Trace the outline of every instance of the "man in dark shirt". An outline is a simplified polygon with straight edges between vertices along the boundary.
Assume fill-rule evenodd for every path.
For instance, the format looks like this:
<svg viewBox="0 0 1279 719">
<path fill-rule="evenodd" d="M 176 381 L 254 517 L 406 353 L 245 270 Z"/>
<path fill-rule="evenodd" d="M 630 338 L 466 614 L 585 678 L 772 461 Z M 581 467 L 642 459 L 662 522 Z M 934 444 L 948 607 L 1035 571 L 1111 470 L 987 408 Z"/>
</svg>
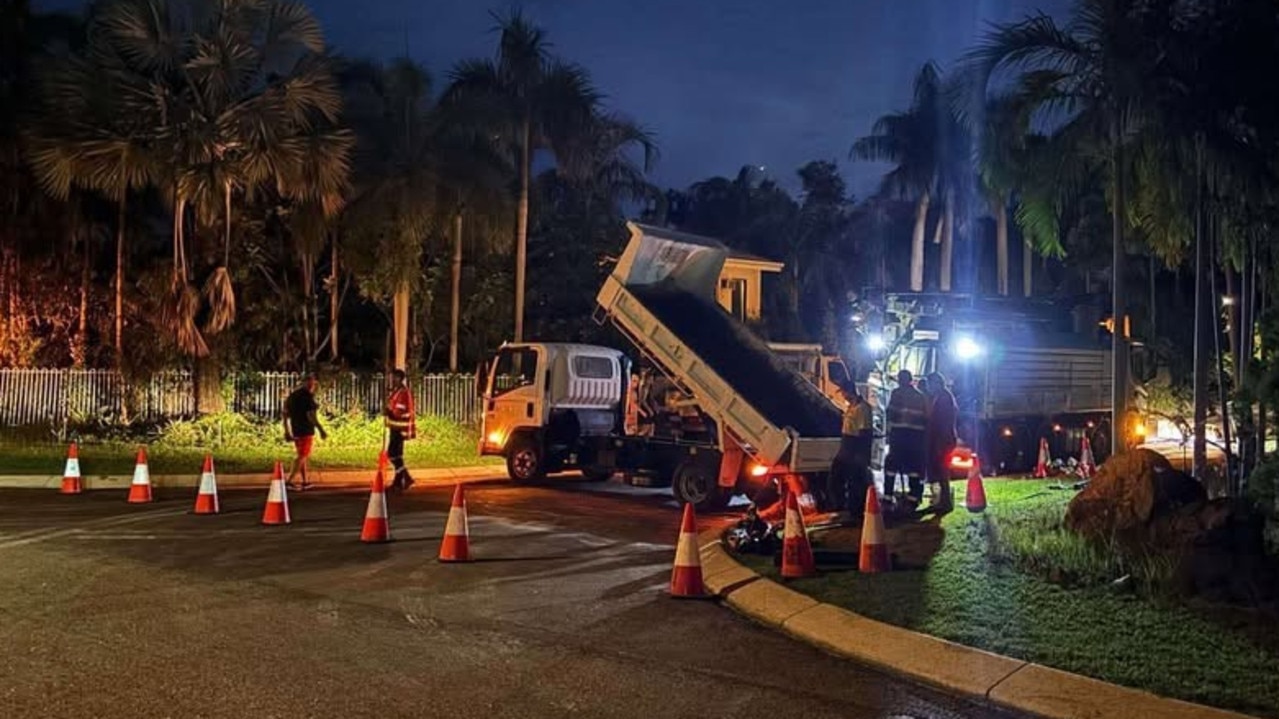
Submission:
<svg viewBox="0 0 1279 719">
<path fill-rule="evenodd" d="M 284 423 L 285 439 L 294 443 L 296 456 L 292 469 L 288 477 L 288 483 L 291 488 L 303 490 L 309 486 L 308 477 L 308 462 L 313 443 L 314 435 L 317 431 L 322 439 L 327 439 L 327 434 L 317 418 L 318 406 L 315 397 L 315 391 L 319 383 L 314 375 L 308 375 L 301 386 L 295 389 L 286 399 Z M 294 480 L 300 473 L 301 485 L 294 487 Z"/>
</svg>

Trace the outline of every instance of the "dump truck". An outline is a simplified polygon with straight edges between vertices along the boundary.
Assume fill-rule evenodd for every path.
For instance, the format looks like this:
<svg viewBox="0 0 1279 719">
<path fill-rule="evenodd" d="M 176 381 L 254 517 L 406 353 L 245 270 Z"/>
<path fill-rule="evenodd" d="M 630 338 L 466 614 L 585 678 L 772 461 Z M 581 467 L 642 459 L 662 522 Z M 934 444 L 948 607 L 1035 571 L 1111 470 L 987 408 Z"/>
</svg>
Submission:
<svg viewBox="0 0 1279 719">
<path fill-rule="evenodd" d="M 619 472 L 629 484 L 670 487 L 678 501 L 709 509 L 723 507 L 737 492 L 751 493 L 776 475 L 824 476 L 839 448 L 840 410 L 824 393 L 781 360 L 764 342 L 715 302 L 716 281 L 729 250 L 717 240 L 629 222 L 630 240 L 598 293 L 595 321 L 611 324 L 635 346 L 637 362 L 618 350 L 598 346 L 550 343 L 505 344 L 477 377 L 484 408 L 479 448 L 482 455 L 505 457 L 509 477 L 518 482 L 534 481 L 555 472 L 577 469 L 588 479 L 603 480 Z"/>
<path fill-rule="evenodd" d="M 1084 435 L 1095 444 L 1104 443 L 1111 406 L 1112 367 L 1109 335 L 1099 331 L 1097 318 L 1081 305 L 1063 311 L 1060 305 L 990 298 L 913 293 L 886 295 L 878 305 L 857 315 L 868 320 L 863 334 L 876 362 L 868 382 L 883 401 L 894 386 L 899 369 L 909 370 L 917 379 L 938 370 L 949 379 L 960 409 L 959 432 L 961 442 L 979 455 L 986 471 L 1021 472 L 1035 467 L 1040 438 L 1048 438 L 1053 457 L 1078 456 Z M 1136 388 L 1139 377 L 1129 372 L 1130 387 Z M 966 461 L 961 451 L 956 461 Z"/>
</svg>

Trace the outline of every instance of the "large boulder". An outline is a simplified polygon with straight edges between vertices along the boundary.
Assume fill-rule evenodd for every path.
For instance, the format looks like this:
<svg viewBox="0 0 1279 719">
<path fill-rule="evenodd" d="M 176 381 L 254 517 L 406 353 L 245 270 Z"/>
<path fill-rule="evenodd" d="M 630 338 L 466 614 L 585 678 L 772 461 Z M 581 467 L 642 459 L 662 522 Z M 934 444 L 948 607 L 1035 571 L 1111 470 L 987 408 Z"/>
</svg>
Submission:
<svg viewBox="0 0 1279 719">
<path fill-rule="evenodd" d="M 1182 592 L 1216 600 L 1255 603 L 1274 597 L 1276 577 L 1273 564 L 1264 551 L 1264 520 L 1247 503 L 1228 499 L 1209 500 L 1202 486 L 1191 477 L 1173 468 L 1165 457 L 1147 449 L 1140 449 L 1112 457 L 1068 506 L 1065 527 L 1090 539 L 1116 543 L 1118 550 L 1136 556 L 1158 555 L 1168 558 L 1173 581 Z"/>
<path fill-rule="evenodd" d="M 1071 501 L 1065 518 L 1066 528 L 1085 536 L 1100 539 L 1146 534 L 1146 529 L 1154 519 L 1170 514 L 1180 508 L 1206 501 L 1206 494 L 1201 485 L 1192 478 L 1174 469 L 1163 455 L 1147 449 L 1138 449 L 1111 457 L 1099 470 L 1088 486 Z"/>
</svg>

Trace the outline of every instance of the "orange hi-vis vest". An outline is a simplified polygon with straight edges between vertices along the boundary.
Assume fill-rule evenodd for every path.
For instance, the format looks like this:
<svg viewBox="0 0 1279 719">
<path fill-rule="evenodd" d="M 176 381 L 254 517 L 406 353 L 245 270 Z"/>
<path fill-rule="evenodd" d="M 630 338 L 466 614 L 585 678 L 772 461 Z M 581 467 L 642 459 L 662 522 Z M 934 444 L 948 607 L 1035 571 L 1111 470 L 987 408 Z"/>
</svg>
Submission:
<svg viewBox="0 0 1279 719">
<path fill-rule="evenodd" d="M 387 402 L 387 416 L 386 423 L 388 427 L 405 431 L 406 436 L 411 439 L 416 436 L 416 426 L 413 395 L 407 386 L 396 389 Z"/>
</svg>

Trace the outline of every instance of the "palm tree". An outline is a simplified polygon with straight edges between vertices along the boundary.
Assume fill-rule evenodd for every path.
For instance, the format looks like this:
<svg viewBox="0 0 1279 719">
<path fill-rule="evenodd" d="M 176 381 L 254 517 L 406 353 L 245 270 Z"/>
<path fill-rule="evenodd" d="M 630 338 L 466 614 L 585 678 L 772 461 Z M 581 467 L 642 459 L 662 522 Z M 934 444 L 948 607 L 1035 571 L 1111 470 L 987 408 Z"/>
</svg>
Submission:
<svg viewBox="0 0 1279 719">
<path fill-rule="evenodd" d="M 114 291 L 114 348 L 116 368 L 123 364 L 123 296 L 129 196 L 151 185 L 160 172 L 154 149 L 154 130 L 145 117 L 133 112 L 125 99 L 147 91 L 143 78 L 127 72 L 124 62 L 100 33 L 92 33 L 90 43 L 83 51 L 59 58 L 43 77 L 37 110 L 39 118 L 32 123 L 27 143 L 32 168 L 45 191 L 56 198 L 67 199 L 75 188 L 99 193 L 117 204 Z"/>
<path fill-rule="evenodd" d="M 1002 297 L 1009 295 L 1009 207 L 1020 179 L 1018 171 L 1023 165 L 1025 136 L 1028 128 L 1028 116 L 1011 96 L 1004 96 L 986 101 L 981 119 L 969 125 L 969 131 L 979 139 L 975 152 L 980 185 L 996 223 L 997 290 Z"/>
<path fill-rule="evenodd" d="M 503 18 L 497 18 L 500 39 L 495 59 L 463 61 L 454 67 L 451 85 L 445 95 L 445 103 L 468 103 L 479 116 L 488 117 L 496 133 L 511 151 L 519 171 L 515 233 L 516 258 L 514 339 L 519 342 L 523 336 L 529 204 L 533 155 L 537 149 L 549 149 L 559 157 L 571 141 L 591 124 L 600 97 L 591 85 L 586 71 L 578 66 L 558 60 L 550 54 L 545 32 L 531 23 L 518 10 Z"/>
<path fill-rule="evenodd" d="M 871 134 L 857 140 L 850 151 L 850 157 L 872 161 L 893 162 L 897 166 L 883 177 L 882 192 L 887 195 L 916 199 L 914 230 L 912 234 L 910 288 L 916 292 L 924 290 L 924 262 L 925 234 L 929 207 L 937 186 L 941 170 L 942 152 L 937 120 L 945 112 L 940 71 L 934 63 L 928 63 L 922 67 L 915 79 L 912 105 L 907 111 L 885 115 L 876 120 Z"/>
<path fill-rule="evenodd" d="M 342 103 L 325 57 L 321 27 L 304 5 L 276 0 L 245 3 L 232 0 L 200 0 L 195 11 L 160 0 L 117 0 L 102 5 L 95 20 L 95 34 L 119 62 L 115 69 L 139 89 L 121 97 L 126 110 L 154 128 L 151 138 L 161 158 L 161 184 L 173 200 L 173 297 L 166 314 L 183 350 L 198 356 L 208 352 L 194 319 L 200 303 L 192 286 L 186 254 L 187 207 L 193 209 L 198 228 L 222 223 L 223 261 L 208 277 L 204 293 L 211 307 L 205 330 L 215 334 L 235 321 L 235 300 L 229 273 L 233 196 L 238 192 L 248 197 L 267 191 L 292 201 L 315 203 L 329 215 L 339 210 L 345 191 L 352 136 L 335 125 Z"/>
<path fill-rule="evenodd" d="M 1112 220 L 1112 311 L 1118 322 L 1126 316 L 1124 225 L 1126 218 L 1126 180 L 1128 161 L 1124 152 L 1136 127 L 1148 109 L 1149 84 L 1159 61 L 1159 50 L 1151 38 L 1159 24 L 1146 15 L 1153 4 L 1124 0 L 1080 0 L 1069 23 L 1064 26 L 1042 12 L 1016 24 L 998 26 L 967 56 L 965 72 L 984 94 L 993 75 L 1004 70 L 1020 71 L 1019 90 L 1032 107 L 1066 114 L 1064 122 L 1055 134 L 1068 145 L 1067 152 L 1092 159 L 1095 148 L 1101 148 L 1109 172 Z M 1116 331 L 1113 343 L 1112 427 L 1122 428 L 1128 401 L 1127 380 L 1127 339 Z"/>
</svg>

